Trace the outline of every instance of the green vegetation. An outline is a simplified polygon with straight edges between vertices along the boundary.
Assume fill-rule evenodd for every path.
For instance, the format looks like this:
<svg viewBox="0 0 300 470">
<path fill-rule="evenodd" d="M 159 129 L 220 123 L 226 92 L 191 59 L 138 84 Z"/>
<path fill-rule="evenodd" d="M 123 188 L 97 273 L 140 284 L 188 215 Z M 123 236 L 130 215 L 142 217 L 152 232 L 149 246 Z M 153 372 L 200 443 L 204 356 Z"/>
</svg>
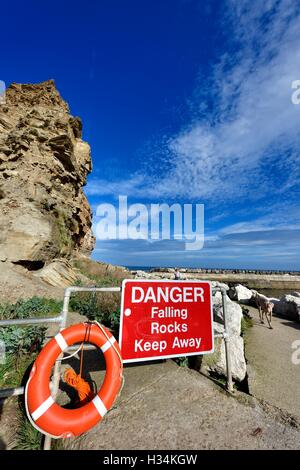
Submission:
<svg viewBox="0 0 300 470">
<path fill-rule="evenodd" d="M 66 214 L 62 211 L 56 208 L 53 212 L 54 216 L 55 216 L 54 223 L 55 238 L 57 241 L 60 253 L 63 255 L 70 255 L 74 247 L 74 244 L 71 235 L 71 231 L 69 225 L 70 221 Z"/>
<path fill-rule="evenodd" d="M 73 263 L 74 267 L 84 276 L 93 282 L 95 286 L 100 287 L 104 287 L 121 286 L 123 279 L 131 277 L 129 272 L 127 272 L 123 269 L 116 266 L 116 267 L 102 263 L 89 260 L 88 259 L 84 260 L 75 260 Z"/>
<path fill-rule="evenodd" d="M 70 309 L 79 313 L 85 316 L 91 321 L 96 320 L 116 332 L 118 331 L 120 319 L 120 293 L 79 293 L 72 296 L 70 300 Z"/>
<path fill-rule="evenodd" d="M 7 354 L 11 354 L 25 352 L 32 352 L 40 347 L 44 339 L 44 335 L 46 328 L 42 326 L 35 326 L 21 327 L 10 326 L 1 328 L 0 333 L 0 340 L 4 342 L 6 351 Z"/>
<path fill-rule="evenodd" d="M 33 353 L 14 354 L 7 354 L 5 359 L 5 363 L 0 365 L 0 388 L 7 388 L 18 387 L 22 382 L 25 374 L 29 369 L 32 364 L 37 356 L 37 352 Z"/>
<path fill-rule="evenodd" d="M 242 320 L 241 321 L 241 336 L 243 336 L 244 337 L 246 333 L 249 328 L 253 327 L 253 320 L 251 318 L 243 316 Z"/>
<path fill-rule="evenodd" d="M 14 304 L 7 303 L 5 304 L 0 304 L 0 319 L 12 319 L 34 317 L 48 316 L 50 314 L 56 314 L 60 312 L 62 308 L 62 302 L 54 299 L 50 299 L 38 297 L 35 296 L 28 300 L 20 300 Z"/>
<path fill-rule="evenodd" d="M 181 367 L 185 367 L 189 368 L 189 360 L 187 356 L 183 356 L 185 357 L 179 357 L 174 359 L 176 364 L 180 366 Z"/>
<path fill-rule="evenodd" d="M 19 386 L 26 371 L 29 366 L 34 360 L 38 352 L 41 348 L 45 338 L 46 326 L 34 326 L 9 326 L 0 328 L 0 340 L 4 342 L 6 353 L 5 363 L 0 365 L 0 387 L 10 387 Z M 59 313 L 62 307 L 62 303 L 52 299 L 34 297 L 28 300 L 21 300 L 13 304 L 0 304 L 0 319 L 22 319 L 30 317 L 49 316 Z"/>
<path fill-rule="evenodd" d="M 42 445 L 42 441 L 43 437 L 41 433 L 31 425 L 26 416 L 25 413 L 20 410 L 18 413 L 18 428 L 16 434 L 16 443 L 12 450 L 40 450 Z"/>
<path fill-rule="evenodd" d="M 249 310 L 243 306 L 242 305 L 243 316 L 241 322 L 241 336 L 245 338 L 246 335 L 248 330 L 254 325 L 252 317 L 249 314 Z"/>
<path fill-rule="evenodd" d="M 119 327 L 120 315 L 120 294 L 107 292 L 105 293 L 78 293 L 72 296 L 70 302 L 70 309 L 79 313 L 91 320 L 95 320 L 100 322 L 117 333 Z M 80 259 L 73 262 L 74 267 L 84 276 L 94 283 L 92 284 L 97 287 L 112 287 L 121 286 L 123 279 L 131 277 L 130 273 L 121 268 L 85 259 Z M 82 285 L 82 281 L 78 281 L 77 285 Z"/>
</svg>

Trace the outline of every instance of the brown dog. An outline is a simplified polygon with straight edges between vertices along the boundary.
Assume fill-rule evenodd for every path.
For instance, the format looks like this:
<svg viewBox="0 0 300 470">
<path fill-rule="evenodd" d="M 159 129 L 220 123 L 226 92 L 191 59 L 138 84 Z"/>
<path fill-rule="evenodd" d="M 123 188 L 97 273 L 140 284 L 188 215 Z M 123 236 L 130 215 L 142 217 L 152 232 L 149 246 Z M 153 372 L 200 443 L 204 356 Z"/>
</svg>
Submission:
<svg viewBox="0 0 300 470">
<path fill-rule="evenodd" d="M 266 297 L 256 292 L 255 295 L 255 300 L 259 313 L 260 322 L 263 324 L 264 322 L 264 314 L 265 316 L 267 321 L 270 329 L 274 329 L 273 328 L 271 324 L 272 320 L 272 316 L 274 304 Z"/>
</svg>

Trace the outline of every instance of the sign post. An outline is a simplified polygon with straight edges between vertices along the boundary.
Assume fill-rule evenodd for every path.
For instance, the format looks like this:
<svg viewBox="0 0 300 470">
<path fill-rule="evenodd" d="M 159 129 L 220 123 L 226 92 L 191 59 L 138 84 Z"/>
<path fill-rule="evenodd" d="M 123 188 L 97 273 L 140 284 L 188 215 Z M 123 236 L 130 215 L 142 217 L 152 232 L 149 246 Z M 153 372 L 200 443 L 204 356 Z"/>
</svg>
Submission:
<svg viewBox="0 0 300 470">
<path fill-rule="evenodd" d="M 210 282 L 193 280 L 182 281 L 158 280 L 123 280 L 119 343 L 124 363 L 163 359 L 175 357 L 197 355 L 214 352 L 212 301 Z"/>
</svg>

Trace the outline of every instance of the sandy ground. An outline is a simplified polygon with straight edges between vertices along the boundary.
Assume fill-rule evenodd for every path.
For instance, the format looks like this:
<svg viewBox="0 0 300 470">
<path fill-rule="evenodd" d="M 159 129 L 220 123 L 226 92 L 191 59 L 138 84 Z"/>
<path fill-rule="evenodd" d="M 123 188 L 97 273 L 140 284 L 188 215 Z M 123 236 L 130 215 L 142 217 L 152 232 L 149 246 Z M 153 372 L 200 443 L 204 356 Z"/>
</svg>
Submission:
<svg viewBox="0 0 300 470">
<path fill-rule="evenodd" d="M 64 290 L 65 289 L 51 286 L 43 282 L 32 273 L 29 272 L 20 266 L 11 266 L 7 263 L 0 262 L 0 303 L 7 302 L 13 303 L 22 298 L 28 299 L 34 296 L 38 296 L 50 298 L 54 298 L 63 299 Z"/>
<path fill-rule="evenodd" d="M 246 355 L 248 363 L 247 366 L 249 378 L 249 388 L 251 394 L 299 417 L 300 420 L 300 365 L 293 364 L 292 359 L 292 354 L 295 350 L 292 347 L 293 342 L 300 339 L 300 323 L 277 317 L 273 317 L 273 330 L 269 329 L 266 322 L 263 324 L 259 324 L 258 311 L 254 308 L 249 307 L 250 313 L 254 320 L 254 327 L 249 330 L 246 341 Z"/>
<path fill-rule="evenodd" d="M 102 422 L 84 436 L 66 442 L 68 449 L 287 449 L 300 448 L 300 426 L 273 406 L 266 408 L 255 399 L 242 393 L 236 393 L 235 397 L 228 396 L 226 392 L 210 380 L 194 371 L 178 367 L 172 360 L 167 362 L 129 367 L 125 369 L 125 387 L 114 407 L 104 418 Z"/>
</svg>

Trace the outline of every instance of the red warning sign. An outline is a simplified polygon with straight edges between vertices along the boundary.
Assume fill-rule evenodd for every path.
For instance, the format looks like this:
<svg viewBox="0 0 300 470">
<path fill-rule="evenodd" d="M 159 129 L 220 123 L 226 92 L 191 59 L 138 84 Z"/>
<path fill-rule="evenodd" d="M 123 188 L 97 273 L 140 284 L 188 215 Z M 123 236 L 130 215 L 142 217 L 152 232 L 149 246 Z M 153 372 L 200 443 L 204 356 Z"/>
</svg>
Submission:
<svg viewBox="0 0 300 470">
<path fill-rule="evenodd" d="M 213 323 L 211 287 L 209 282 L 192 280 L 188 281 L 152 280 L 123 280 L 119 343 L 124 363 L 176 357 L 212 353 L 214 348 L 213 341 Z"/>
</svg>

